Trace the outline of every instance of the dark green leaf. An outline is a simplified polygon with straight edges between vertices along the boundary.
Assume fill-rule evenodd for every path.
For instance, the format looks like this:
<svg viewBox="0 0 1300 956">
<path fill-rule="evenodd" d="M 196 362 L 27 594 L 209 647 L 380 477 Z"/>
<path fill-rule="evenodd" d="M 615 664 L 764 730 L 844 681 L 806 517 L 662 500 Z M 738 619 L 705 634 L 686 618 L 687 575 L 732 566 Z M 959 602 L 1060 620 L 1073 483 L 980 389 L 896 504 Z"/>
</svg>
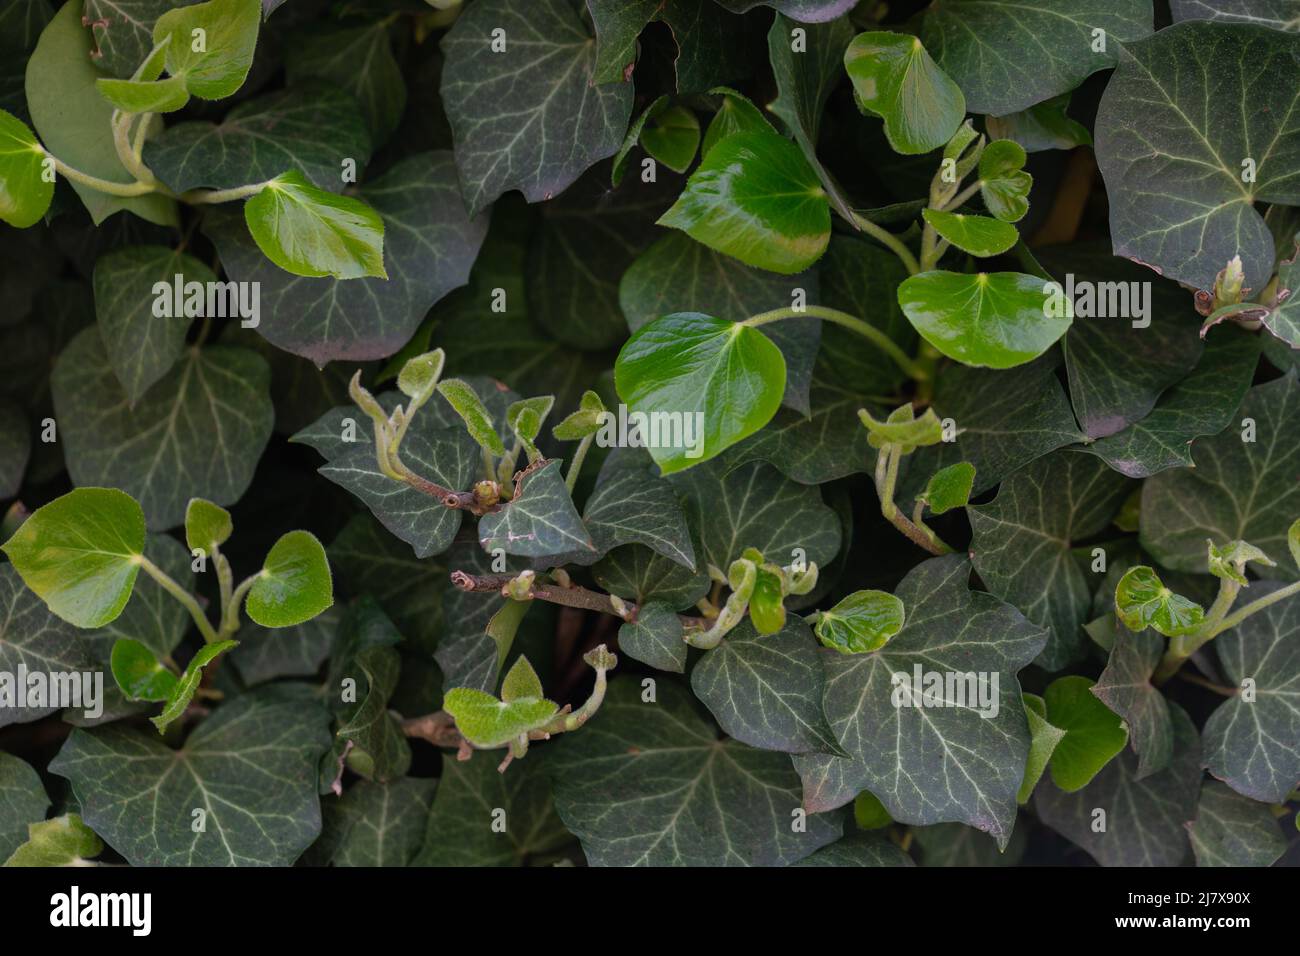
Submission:
<svg viewBox="0 0 1300 956">
<path fill-rule="evenodd" d="M 841 867 L 907 867 L 915 865 L 911 858 L 885 835 L 857 832 L 852 832 L 794 865 L 802 867 L 826 866 Z"/>
<path fill-rule="evenodd" d="M 1152 631 L 1132 632 L 1118 629 L 1107 665 L 1091 691 L 1112 710 L 1123 718 L 1129 730 L 1131 748 L 1138 755 L 1133 777 L 1139 780 L 1165 769 L 1172 759 L 1173 735 L 1169 706 L 1163 694 L 1151 684 L 1150 680 L 1164 653 L 1166 642 Z"/>
<path fill-rule="evenodd" d="M 319 24 L 307 29 L 295 29 L 292 43 L 287 51 L 286 70 L 290 85 L 297 88 L 303 79 L 316 78 L 338 85 L 353 97 L 361 111 L 373 145 L 380 146 L 390 138 L 401 120 L 407 101 L 406 83 L 392 52 L 387 19 L 358 26 Z"/>
<path fill-rule="evenodd" d="M 486 515 L 479 521 L 478 532 L 481 545 L 488 553 L 500 548 L 504 553 L 534 557 L 544 557 L 574 551 L 596 551 L 590 535 L 578 514 L 562 477 L 560 460 L 541 460 L 523 471 L 517 480 L 515 497 L 495 513 Z"/>
<path fill-rule="evenodd" d="M 323 806 L 323 825 L 321 837 L 309 850 L 306 859 L 312 863 L 345 867 L 403 867 L 411 864 L 420 847 L 439 780 L 404 777 L 385 784 L 362 780 L 349 787 L 337 801 L 326 796 Z"/>
<path fill-rule="evenodd" d="M 1267 806 L 1241 796 L 1218 780 L 1207 780 L 1202 783 L 1195 821 L 1187 826 L 1198 866 L 1235 866 L 1270 867 L 1286 850 L 1286 842 L 1279 829 L 1278 821 Z"/>
<path fill-rule="evenodd" d="M 638 606 L 635 620 L 622 624 L 618 630 L 619 653 L 662 670 L 683 674 L 688 655 L 687 646 L 683 639 L 683 625 L 672 605 L 659 600 L 654 600 Z"/>
</svg>

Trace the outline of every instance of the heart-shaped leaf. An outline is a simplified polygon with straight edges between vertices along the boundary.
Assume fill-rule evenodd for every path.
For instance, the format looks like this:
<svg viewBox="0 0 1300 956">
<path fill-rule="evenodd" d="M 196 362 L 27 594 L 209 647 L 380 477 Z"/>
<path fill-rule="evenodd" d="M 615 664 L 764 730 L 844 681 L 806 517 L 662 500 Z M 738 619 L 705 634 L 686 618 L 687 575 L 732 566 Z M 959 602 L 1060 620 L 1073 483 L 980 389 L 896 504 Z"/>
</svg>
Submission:
<svg viewBox="0 0 1300 956">
<path fill-rule="evenodd" d="M 779 349 L 757 329 L 699 313 L 677 313 L 663 317 L 639 329 L 623 347 L 614 366 L 617 390 L 632 412 L 646 416 L 644 433 L 650 454 L 665 474 L 680 471 L 713 457 L 765 425 L 780 406 L 786 365 Z"/>
<path fill-rule="evenodd" d="M 111 666 L 112 674 L 118 686 L 129 700 L 166 701 L 176 693 L 178 682 L 177 676 L 158 660 L 153 651 L 138 641 L 125 638 L 117 640 L 112 648 Z"/>
<path fill-rule="evenodd" d="M 383 254 L 384 222 L 376 211 L 359 200 L 333 194 L 315 187 L 297 169 L 277 176 L 245 204 L 244 213 L 249 232 L 259 247 L 275 264 L 293 274 L 310 277 L 332 276 L 337 279 L 353 279 L 370 276 L 387 279 Z"/>
<path fill-rule="evenodd" d="M 683 106 L 675 105 L 653 116 L 641 132 L 639 142 L 648 154 L 675 172 L 685 173 L 693 162 L 700 143 L 700 130 L 698 120 L 694 112 Z"/>
<path fill-rule="evenodd" d="M 1300 151 L 1300 129 L 1289 122 L 1300 90 L 1300 37 L 1255 25 L 1188 21 L 1124 46 L 1118 66 L 1103 95 L 1096 121 L 1096 154 L 1110 195 L 1112 240 L 1116 253 L 1141 260 L 1164 275 L 1204 290 L 1213 289 L 1217 273 L 1236 255 L 1242 258 L 1245 288 L 1263 289 L 1274 260 L 1274 241 L 1255 205 L 1260 202 L 1300 205 L 1300 186 L 1294 178 L 1294 158 Z M 1216 122 L 1221 110 L 1235 114 L 1244 109 L 1240 123 Z"/>
<path fill-rule="evenodd" d="M 976 472 L 974 466 L 967 462 L 960 462 L 941 469 L 932 475 L 925 489 L 919 497 L 933 514 L 939 515 L 959 507 L 964 507 L 969 502 Z"/>
<path fill-rule="evenodd" d="M 1022 170 L 1027 158 L 1025 149 L 1017 143 L 1007 140 L 995 140 L 987 145 L 980 155 L 978 168 L 981 195 L 988 210 L 999 220 L 1009 223 L 1019 221 L 1028 212 L 1028 195 L 1032 185 L 1032 176 Z"/>
<path fill-rule="evenodd" d="M 204 99 L 217 100 L 230 96 L 241 88 L 252 65 L 261 19 L 261 3 L 257 0 L 210 0 L 204 3 L 172 9 L 160 16 L 154 25 L 153 38 L 155 45 L 167 42 L 166 67 L 169 75 L 183 79 L 186 89 L 193 95 Z"/>
<path fill-rule="evenodd" d="M 186 542 L 191 551 L 200 549 L 209 554 L 228 539 L 234 530 L 230 513 L 225 509 L 205 499 L 193 498 L 187 505 L 185 523 Z"/>
<path fill-rule="evenodd" d="M 698 241 L 750 265 L 785 274 L 801 272 L 822 257 L 830 238 L 830 218 L 828 198 L 816 175 L 797 146 L 776 133 L 759 131 L 734 134 L 718 142 L 703 159 L 675 204 L 659 220 L 659 224 L 680 229 Z"/>
<path fill-rule="evenodd" d="M 1092 681 L 1084 677 L 1066 676 L 1053 681 L 1044 692 L 1046 719 L 1051 725 L 1064 731 L 1064 736 L 1056 745 L 1050 761 L 1050 771 L 1053 782 L 1064 792 L 1074 792 L 1086 786 L 1109 761 L 1123 749 L 1128 739 L 1128 732 L 1117 715 L 1092 693 Z"/>
<path fill-rule="evenodd" d="M 34 134 L 27 125 L 7 112 L 0 110 L 0 220 L 18 228 L 26 228 L 40 221 L 49 207 L 54 193 L 54 183 L 43 178 L 45 154 Z"/>
<path fill-rule="evenodd" d="M 905 154 L 926 153 L 947 143 L 963 120 L 967 108 L 961 89 L 935 62 L 919 38 L 893 32 L 866 32 L 854 37 L 844 55 L 844 65 L 852 82 L 859 106 L 883 118 L 889 145 L 897 152 Z"/>
<path fill-rule="evenodd" d="M 108 488 L 79 488 L 37 509 L 2 548 L 29 588 L 39 596 L 56 615 L 81 628 L 100 627 L 115 619 L 122 611 L 131 594 L 140 567 L 145 541 L 145 517 L 139 504 L 128 494 Z"/>
<path fill-rule="evenodd" d="M 546 725 L 558 711 L 558 705 L 543 698 L 520 698 L 508 703 L 477 689 L 458 687 L 446 692 L 443 708 L 455 718 L 457 728 L 464 737 L 477 747 L 484 748 L 499 747 Z"/>
<path fill-rule="evenodd" d="M 923 210 L 923 219 L 933 227 L 938 234 L 954 246 L 977 257 L 985 258 L 1001 254 L 1014 246 L 1019 239 L 1019 234 L 1015 227 L 1006 222 L 989 217 L 951 212 L 942 212 L 927 208 Z"/>
<path fill-rule="evenodd" d="M 943 354 L 970 365 L 1002 369 L 1023 364 L 1039 356 L 1066 333 L 1073 319 L 1072 304 L 1065 300 L 1059 310 L 1050 307 L 1042 279 L 1019 273 L 987 273 L 965 274 L 933 270 L 909 277 L 898 289 L 898 303 L 919 333 Z"/>
<path fill-rule="evenodd" d="M 895 596 L 879 590 L 863 590 L 854 592 L 839 602 L 829 610 L 820 612 L 815 628 L 817 637 L 823 645 L 844 654 L 860 654 L 878 650 L 903 628 L 905 611 L 902 602 Z"/>
<path fill-rule="evenodd" d="M 315 536 L 305 531 L 292 531 L 280 537 L 268 553 L 261 571 L 248 593 L 246 610 L 252 620 L 265 627 L 278 628 L 296 625 L 315 617 L 333 604 L 332 577 L 324 548 Z"/>
</svg>

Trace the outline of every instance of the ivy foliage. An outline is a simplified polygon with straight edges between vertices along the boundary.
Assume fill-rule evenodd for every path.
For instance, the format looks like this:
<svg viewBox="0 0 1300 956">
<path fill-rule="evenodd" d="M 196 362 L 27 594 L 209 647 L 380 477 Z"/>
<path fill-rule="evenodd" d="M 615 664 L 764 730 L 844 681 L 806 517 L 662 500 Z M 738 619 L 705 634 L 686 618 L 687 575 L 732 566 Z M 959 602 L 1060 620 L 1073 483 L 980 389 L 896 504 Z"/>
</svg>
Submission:
<svg viewBox="0 0 1300 956">
<path fill-rule="evenodd" d="M 1053 0 L 874 3 L 869 0 L 0 0 L 0 729 L 0 863 L 15 865 L 881 866 L 1044 863 L 1267 866 L 1296 857 L 1300 743 L 1300 34 L 1288 3 Z"/>
</svg>

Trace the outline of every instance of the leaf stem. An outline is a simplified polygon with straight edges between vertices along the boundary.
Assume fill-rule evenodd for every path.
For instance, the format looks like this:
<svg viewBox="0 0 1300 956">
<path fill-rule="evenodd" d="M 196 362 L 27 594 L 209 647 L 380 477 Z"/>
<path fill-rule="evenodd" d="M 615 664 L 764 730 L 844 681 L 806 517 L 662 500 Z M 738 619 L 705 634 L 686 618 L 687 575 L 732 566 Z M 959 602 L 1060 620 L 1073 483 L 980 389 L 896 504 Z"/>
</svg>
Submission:
<svg viewBox="0 0 1300 956">
<path fill-rule="evenodd" d="M 1234 613 L 1223 618 L 1212 630 L 1208 639 L 1237 626 L 1248 617 L 1275 603 L 1300 592 L 1300 581 L 1297 581 L 1243 606 Z"/>
<path fill-rule="evenodd" d="M 586 435 L 582 438 L 574 454 L 566 476 L 566 487 L 570 495 L 573 494 L 582 464 L 594 439 L 594 433 Z"/>
<path fill-rule="evenodd" d="M 192 205 L 225 203 L 254 195 L 262 191 L 270 182 L 270 181 L 218 190 L 191 190 L 181 194 L 178 198 L 183 201 Z"/>
<path fill-rule="evenodd" d="M 47 150 L 43 150 L 44 154 L 54 162 L 56 170 L 66 178 L 102 193 L 127 198 L 140 196 L 161 191 L 155 185 L 138 181 L 129 184 L 110 181 L 88 174 L 68 165 L 56 157 Z"/>
<path fill-rule="evenodd" d="M 937 556 L 952 553 L 953 549 L 949 546 L 931 529 L 920 520 L 912 521 L 902 514 L 894 500 L 894 495 L 902 453 L 901 447 L 896 443 L 889 443 L 880 449 L 877 460 L 875 479 L 882 515 L 908 538 L 924 550 Z"/>
<path fill-rule="evenodd" d="M 740 324 L 755 327 L 785 319 L 807 317 L 818 318 L 848 329 L 866 338 L 892 359 L 898 367 L 915 380 L 922 381 L 927 375 L 927 371 L 913 359 L 884 332 L 863 320 L 847 313 L 823 306 L 807 306 L 801 309 L 790 307 L 773 310 L 752 316 Z"/>
<path fill-rule="evenodd" d="M 921 271 L 919 263 L 908 247 L 896 236 L 859 213 L 854 212 L 852 222 L 863 231 L 891 250 L 902 262 L 910 275 L 914 275 Z"/>
<path fill-rule="evenodd" d="M 969 199 L 973 197 L 980 189 L 983 181 L 977 180 L 955 195 L 953 198 L 943 205 L 939 211 L 948 212 L 958 208 Z"/>
<path fill-rule="evenodd" d="M 142 554 L 138 556 L 140 566 L 188 611 L 207 643 L 213 643 L 220 639 L 193 595 L 186 590 L 145 556 Z"/>
</svg>

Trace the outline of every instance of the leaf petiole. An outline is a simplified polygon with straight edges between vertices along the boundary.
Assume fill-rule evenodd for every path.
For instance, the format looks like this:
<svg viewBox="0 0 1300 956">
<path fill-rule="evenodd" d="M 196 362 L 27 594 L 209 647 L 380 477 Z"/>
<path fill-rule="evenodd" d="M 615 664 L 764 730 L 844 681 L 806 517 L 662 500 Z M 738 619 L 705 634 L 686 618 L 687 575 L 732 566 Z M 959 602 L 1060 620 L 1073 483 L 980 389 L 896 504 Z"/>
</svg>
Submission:
<svg viewBox="0 0 1300 956">
<path fill-rule="evenodd" d="M 801 309 L 787 307 L 757 314 L 738 324 L 755 327 L 790 318 L 818 318 L 848 329 L 866 338 L 892 359 L 899 368 L 915 380 L 922 381 L 927 377 L 927 370 L 914 360 L 885 333 L 863 320 L 842 311 L 822 306 L 806 306 Z"/>
<path fill-rule="evenodd" d="M 188 611 L 203 636 L 206 643 L 216 643 L 220 638 L 205 615 L 196 598 L 145 556 L 142 554 L 138 556 L 138 561 L 142 569 L 159 584 Z"/>
</svg>

